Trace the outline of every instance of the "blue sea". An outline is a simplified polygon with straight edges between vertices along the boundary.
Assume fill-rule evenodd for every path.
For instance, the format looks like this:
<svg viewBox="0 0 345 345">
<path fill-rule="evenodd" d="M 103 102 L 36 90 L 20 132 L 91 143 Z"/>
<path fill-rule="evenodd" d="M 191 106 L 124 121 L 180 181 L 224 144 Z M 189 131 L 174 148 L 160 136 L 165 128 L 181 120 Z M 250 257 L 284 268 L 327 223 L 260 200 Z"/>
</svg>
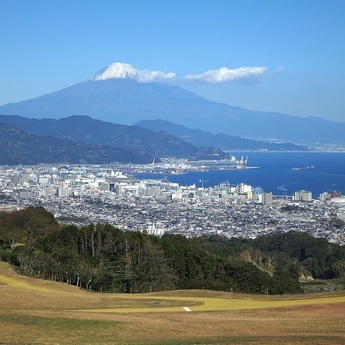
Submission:
<svg viewBox="0 0 345 345">
<path fill-rule="evenodd" d="M 231 154 L 240 159 L 241 155 L 248 156 L 248 165 L 250 168 L 242 170 L 219 170 L 207 172 L 193 172 L 177 175 L 165 175 L 168 180 L 172 182 L 177 182 L 181 185 L 187 185 L 196 184 L 199 188 L 201 184 L 199 181 L 203 180 L 203 187 L 214 186 L 222 182 L 228 182 L 234 185 L 241 183 L 249 184 L 253 187 L 260 187 L 266 192 L 271 192 L 275 195 L 292 195 L 297 190 L 305 189 L 312 192 L 314 198 L 316 198 L 323 192 L 335 190 L 345 195 L 345 153 L 327 152 L 235 152 Z M 161 179 L 163 175 L 146 173 L 135 175 L 139 178 L 154 178 Z M 314 167 L 310 169 L 293 170 L 293 168 L 304 168 L 310 166 Z"/>
</svg>

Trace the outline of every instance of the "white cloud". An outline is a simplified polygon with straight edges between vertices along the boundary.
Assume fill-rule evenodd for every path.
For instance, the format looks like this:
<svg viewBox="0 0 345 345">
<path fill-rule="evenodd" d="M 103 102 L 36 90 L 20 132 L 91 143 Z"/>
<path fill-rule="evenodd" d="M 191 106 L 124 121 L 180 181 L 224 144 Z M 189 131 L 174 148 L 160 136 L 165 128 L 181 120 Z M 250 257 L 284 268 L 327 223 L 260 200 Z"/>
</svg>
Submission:
<svg viewBox="0 0 345 345">
<path fill-rule="evenodd" d="M 137 73 L 138 73 L 136 77 L 137 81 L 142 83 L 149 82 L 159 82 L 173 80 L 176 78 L 176 74 L 170 72 L 168 73 L 160 71 L 139 70 L 138 70 Z"/>
<path fill-rule="evenodd" d="M 286 72 L 286 69 L 283 67 L 278 67 L 274 72 L 274 74 L 281 74 Z"/>
<path fill-rule="evenodd" d="M 267 67 L 242 67 L 234 69 L 229 69 L 226 67 L 222 67 L 216 70 L 210 70 L 203 73 L 194 75 L 190 74 L 183 77 L 183 80 L 190 82 L 211 83 L 225 83 L 242 81 L 245 82 L 256 82 L 267 73 Z"/>
<path fill-rule="evenodd" d="M 283 75 L 287 73 L 286 69 L 283 67 L 280 67 L 276 68 L 272 74 L 272 77 L 277 77 L 275 76 Z"/>
</svg>

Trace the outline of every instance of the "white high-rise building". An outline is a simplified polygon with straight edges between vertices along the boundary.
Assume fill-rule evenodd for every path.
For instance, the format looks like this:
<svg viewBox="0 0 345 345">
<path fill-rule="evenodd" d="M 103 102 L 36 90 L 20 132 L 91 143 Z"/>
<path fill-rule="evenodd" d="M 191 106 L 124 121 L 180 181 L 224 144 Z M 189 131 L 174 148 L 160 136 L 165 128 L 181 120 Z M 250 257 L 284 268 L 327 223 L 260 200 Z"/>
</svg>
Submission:
<svg viewBox="0 0 345 345">
<path fill-rule="evenodd" d="M 300 191 L 295 191 L 294 196 L 294 200 L 297 201 L 312 201 L 312 192 L 304 190 L 298 190 Z"/>
<path fill-rule="evenodd" d="M 270 193 L 265 193 L 259 194 L 259 203 L 263 204 L 265 204 L 263 205 L 272 203 L 273 199 L 273 197 L 272 192 L 268 192 Z"/>
<path fill-rule="evenodd" d="M 57 197 L 68 197 L 69 193 L 69 188 L 67 187 L 62 187 L 58 188 L 56 193 Z"/>
</svg>

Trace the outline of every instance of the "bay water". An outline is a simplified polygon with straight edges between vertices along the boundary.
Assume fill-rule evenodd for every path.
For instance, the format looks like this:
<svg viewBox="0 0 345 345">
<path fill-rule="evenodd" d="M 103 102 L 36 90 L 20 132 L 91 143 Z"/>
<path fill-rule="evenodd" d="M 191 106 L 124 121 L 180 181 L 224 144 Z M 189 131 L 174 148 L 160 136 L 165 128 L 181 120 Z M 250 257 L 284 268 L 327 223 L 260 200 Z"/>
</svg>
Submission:
<svg viewBox="0 0 345 345">
<path fill-rule="evenodd" d="M 266 192 L 271 192 L 275 195 L 291 195 L 298 190 L 307 190 L 312 192 L 314 198 L 319 197 L 320 193 L 325 192 L 337 191 L 345 195 L 345 152 L 234 152 L 231 154 L 238 158 L 242 156 L 248 156 L 248 168 L 239 170 L 214 170 L 206 172 L 190 172 L 182 174 L 172 175 L 149 174 L 149 173 L 135 175 L 139 178 L 155 178 L 159 179 L 165 177 L 170 181 L 179 183 L 181 185 L 190 185 L 195 184 L 200 188 L 202 183 L 204 187 L 215 186 L 222 182 L 228 182 L 233 185 L 243 183 L 251 185 L 253 188 L 260 187 Z"/>
</svg>

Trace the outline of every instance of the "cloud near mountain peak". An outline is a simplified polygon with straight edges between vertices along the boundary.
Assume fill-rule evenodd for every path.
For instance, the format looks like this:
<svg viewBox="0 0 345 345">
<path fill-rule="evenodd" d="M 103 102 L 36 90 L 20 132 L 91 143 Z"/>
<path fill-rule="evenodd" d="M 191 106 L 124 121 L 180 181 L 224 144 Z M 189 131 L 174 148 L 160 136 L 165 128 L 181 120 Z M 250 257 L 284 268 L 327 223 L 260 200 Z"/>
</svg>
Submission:
<svg viewBox="0 0 345 345">
<path fill-rule="evenodd" d="M 138 71 L 137 81 L 140 82 L 148 82 L 163 81 L 176 80 L 176 74 L 171 72 L 167 73 L 166 72 L 158 71 L 140 70 L 142 71 Z"/>
<path fill-rule="evenodd" d="M 234 69 L 230 69 L 226 67 L 222 67 L 215 70 L 209 70 L 203 73 L 199 74 L 190 74 L 183 77 L 183 80 L 190 82 L 209 83 L 225 83 L 243 81 L 252 81 L 257 80 L 262 77 L 267 73 L 267 67 L 242 67 Z"/>
<path fill-rule="evenodd" d="M 215 70 L 209 70 L 200 74 L 190 74 L 186 75 L 181 78 L 177 77 L 176 73 L 168 73 L 160 71 L 150 71 L 146 70 L 138 71 L 137 81 L 142 82 L 151 82 L 158 81 L 165 82 L 174 81 L 192 83 L 207 83 L 214 84 L 238 82 L 251 83 L 255 83 L 268 74 L 268 67 L 241 67 L 233 69 L 230 69 L 226 67 L 222 67 Z"/>
<path fill-rule="evenodd" d="M 214 84 L 219 83 L 244 82 L 251 83 L 256 82 L 267 74 L 267 67 L 242 67 L 231 69 L 224 67 L 215 70 L 211 70 L 198 74 L 189 74 L 182 77 L 177 77 L 176 73 L 170 72 L 144 70 L 138 70 L 128 64 L 116 62 L 101 70 L 88 80 L 95 81 L 110 79 L 133 79 L 141 83 L 160 82 L 174 82 L 201 83 L 210 83 Z"/>
</svg>

